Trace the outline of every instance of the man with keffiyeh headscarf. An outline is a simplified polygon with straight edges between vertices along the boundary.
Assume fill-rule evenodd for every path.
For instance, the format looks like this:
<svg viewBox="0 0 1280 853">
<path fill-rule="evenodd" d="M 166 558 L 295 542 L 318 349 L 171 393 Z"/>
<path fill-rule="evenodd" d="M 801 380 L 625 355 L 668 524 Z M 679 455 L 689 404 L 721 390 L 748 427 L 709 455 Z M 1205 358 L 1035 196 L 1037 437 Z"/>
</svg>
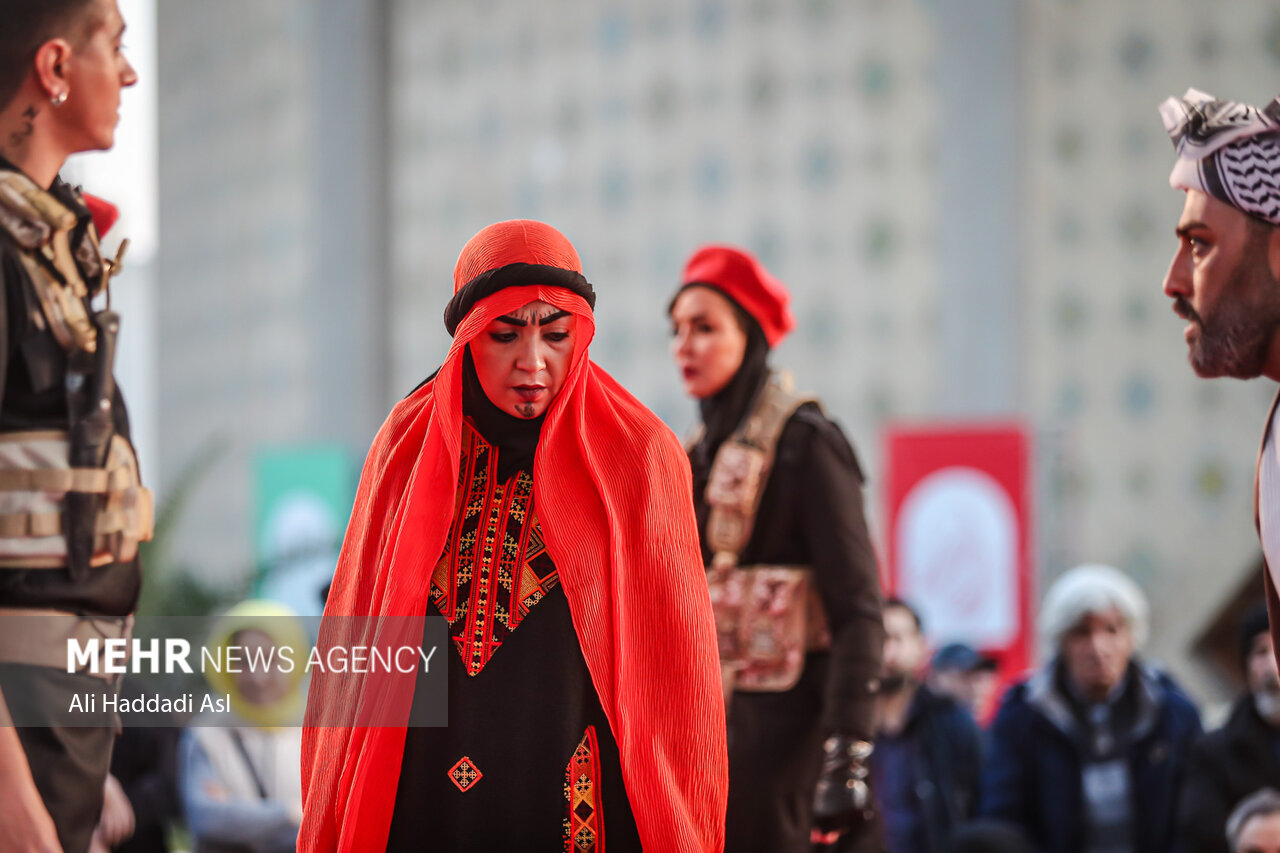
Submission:
<svg viewBox="0 0 1280 853">
<path fill-rule="evenodd" d="M 1164 281 L 1164 293 L 1174 300 L 1173 311 L 1188 322 L 1185 332 L 1192 367 L 1199 376 L 1249 378 L 1263 375 L 1280 382 L 1280 97 L 1261 108 L 1217 99 L 1191 88 L 1182 98 L 1168 98 L 1159 109 L 1178 156 L 1169 180 L 1172 187 L 1186 191 L 1184 210 L 1175 231 L 1180 242 Z M 1255 484 L 1255 515 L 1268 568 L 1264 575 L 1273 636 L 1277 634 L 1280 606 L 1274 572 L 1280 568 L 1280 448 L 1274 402 L 1264 431 Z"/>
<path fill-rule="evenodd" d="M 464 247 L 454 272 L 455 294 L 444 315 L 454 344 L 440 369 L 393 409 L 369 452 L 322 625 L 319 645 L 415 643 L 423 637 L 423 616 L 436 615 L 448 622 L 449 728 L 406 728 L 415 699 L 415 677 L 359 678 L 320 673 L 313 676 L 303 748 L 304 819 L 298 843 L 300 851 L 441 850 L 719 851 L 723 848 L 727 757 L 714 624 L 702 571 L 688 465 L 673 433 L 586 356 L 594 331 L 594 292 L 568 239 L 543 222 L 513 221 L 487 226 Z M 374 616 L 362 630 L 349 617 Z"/>
</svg>

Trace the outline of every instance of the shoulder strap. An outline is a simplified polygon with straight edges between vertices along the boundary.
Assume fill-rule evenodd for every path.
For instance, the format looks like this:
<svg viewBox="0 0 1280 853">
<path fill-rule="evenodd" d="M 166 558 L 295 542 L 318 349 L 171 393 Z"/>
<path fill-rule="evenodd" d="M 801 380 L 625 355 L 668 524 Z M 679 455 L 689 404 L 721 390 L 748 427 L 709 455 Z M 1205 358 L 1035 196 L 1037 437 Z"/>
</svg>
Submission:
<svg viewBox="0 0 1280 853">
<path fill-rule="evenodd" d="M 48 243 L 56 229 L 71 231 L 76 221 L 75 215 L 50 194 L 40 190 L 26 175 L 10 170 L 0 170 L 0 228 L 9 233 L 19 245 L 28 250 L 35 250 Z"/>
<path fill-rule="evenodd" d="M 783 371 L 772 374 L 764 386 L 753 410 L 736 433 L 729 439 L 749 444 L 769 452 L 770 462 L 776 450 L 776 444 L 786 424 L 797 409 L 806 403 L 818 403 L 817 399 L 811 395 L 797 394 L 794 390 L 794 382 L 790 372 Z"/>
<path fill-rule="evenodd" d="M 250 774 L 261 799 L 268 800 L 268 792 L 258 771 L 243 741 L 240 731 L 234 727 L 229 727 L 228 732 Z"/>
<path fill-rule="evenodd" d="M 96 332 L 85 305 L 89 292 L 71 245 L 71 234 L 77 223 L 77 216 L 54 196 L 41 190 L 24 175 L 13 171 L 0 170 L 0 229 L 7 233 L 16 245 L 15 254 L 30 280 L 45 321 L 63 349 L 93 351 L 96 347 Z M 89 227 L 88 254 L 98 253 L 96 238 Z"/>
<path fill-rule="evenodd" d="M 92 352 L 96 350 L 96 331 L 85 307 L 83 298 L 56 280 L 44 264 L 32 252 L 20 251 L 17 256 L 31 283 L 42 312 L 44 321 L 60 345 L 68 351 L 81 350 Z"/>
<path fill-rule="evenodd" d="M 792 389 L 792 380 L 789 373 L 771 373 L 750 412 L 738 429 L 721 446 L 713 463 L 706 494 L 710 510 L 707 526 L 707 537 L 714 555 L 713 567 L 730 568 L 737 565 L 739 555 L 749 541 L 761 497 L 775 458 L 779 438 L 787 422 L 800 406 L 818 400 L 810 395 L 797 394 Z"/>
</svg>

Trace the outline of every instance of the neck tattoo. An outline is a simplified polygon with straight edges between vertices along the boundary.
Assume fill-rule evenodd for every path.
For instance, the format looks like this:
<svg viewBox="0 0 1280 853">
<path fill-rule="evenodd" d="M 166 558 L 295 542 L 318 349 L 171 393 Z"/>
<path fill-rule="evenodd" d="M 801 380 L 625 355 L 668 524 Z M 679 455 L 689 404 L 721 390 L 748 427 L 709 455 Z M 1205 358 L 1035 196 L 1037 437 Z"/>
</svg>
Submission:
<svg viewBox="0 0 1280 853">
<path fill-rule="evenodd" d="M 30 105 L 22 113 L 22 125 L 10 134 L 9 141 L 11 146 L 15 148 L 22 148 L 34 133 L 34 120 L 40 112 L 34 105 Z"/>
</svg>

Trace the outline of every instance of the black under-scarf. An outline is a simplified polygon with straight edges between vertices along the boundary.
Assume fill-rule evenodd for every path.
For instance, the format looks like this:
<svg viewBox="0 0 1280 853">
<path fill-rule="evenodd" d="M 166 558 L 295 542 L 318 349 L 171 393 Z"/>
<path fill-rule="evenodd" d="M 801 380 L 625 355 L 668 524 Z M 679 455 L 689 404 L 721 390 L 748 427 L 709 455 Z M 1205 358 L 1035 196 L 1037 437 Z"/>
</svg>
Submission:
<svg viewBox="0 0 1280 853">
<path fill-rule="evenodd" d="M 532 475 L 534 459 L 545 414 L 529 419 L 518 417 L 502 410 L 489 399 L 478 378 L 469 344 L 464 353 L 462 402 L 464 415 L 469 418 L 485 441 L 494 446 L 498 453 L 497 480 L 503 483 L 519 470 L 525 470 Z"/>
<path fill-rule="evenodd" d="M 700 414 L 704 429 L 703 436 L 691 453 L 691 463 L 695 495 L 701 495 L 705 488 L 715 456 L 723 442 L 734 432 L 749 413 L 754 402 L 768 375 L 767 357 L 770 349 L 762 328 L 758 322 L 734 300 L 718 288 L 702 284 L 690 284 L 685 287 L 700 286 L 711 288 L 726 298 L 733 309 L 739 325 L 746 332 L 747 340 L 742 363 L 727 384 L 717 393 L 699 401 Z"/>
</svg>

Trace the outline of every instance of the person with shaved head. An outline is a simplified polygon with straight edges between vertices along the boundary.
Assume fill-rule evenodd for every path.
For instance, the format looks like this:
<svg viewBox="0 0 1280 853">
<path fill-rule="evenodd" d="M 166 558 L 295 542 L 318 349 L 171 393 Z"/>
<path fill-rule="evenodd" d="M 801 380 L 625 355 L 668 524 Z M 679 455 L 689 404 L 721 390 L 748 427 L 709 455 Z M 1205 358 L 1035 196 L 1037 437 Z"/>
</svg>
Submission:
<svg viewBox="0 0 1280 853">
<path fill-rule="evenodd" d="M 113 715 L 66 717 L 72 695 L 114 689 L 117 682 L 66 669 L 67 642 L 73 635 L 123 639 L 137 602 L 142 578 L 136 548 L 150 520 L 149 502 L 138 483 L 126 412 L 109 364 L 119 317 L 90 303 L 119 267 L 103 256 L 98 238 L 115 218 L 114 208 L 82 194 L 58 176 L 70 154 L 112 148 L 124 91 L 138 80 L 121 47 L 125 24 L 115 0 L 5 0 L 0 6 L 0 383 L 0 729 L 0 852 L 46 850 L 82 853 L 91 845 L 116 845 L 133 832 L 134 814 L 120 785 L 108 773 L 116 725 Z"/>
</svg>

